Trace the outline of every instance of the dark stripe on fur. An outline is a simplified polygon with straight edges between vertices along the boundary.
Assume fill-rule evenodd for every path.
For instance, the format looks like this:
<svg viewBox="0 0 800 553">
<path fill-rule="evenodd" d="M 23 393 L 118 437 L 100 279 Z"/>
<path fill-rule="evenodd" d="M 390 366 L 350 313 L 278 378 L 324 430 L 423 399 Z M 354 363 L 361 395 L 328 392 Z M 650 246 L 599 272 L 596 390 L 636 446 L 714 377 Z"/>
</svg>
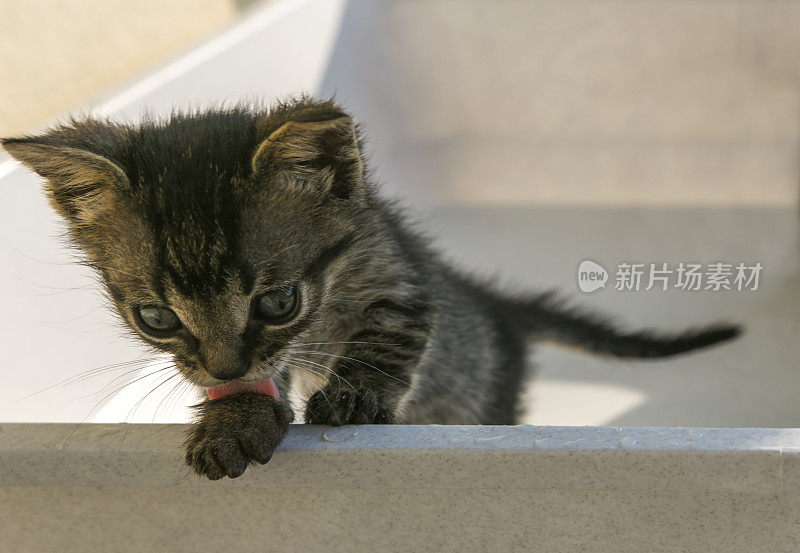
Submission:
<svg viewBox="0 0 800 553">
<path fill-rule="evenodd" d="M 309 265 L 305 272 L 305 278 L 318 278 L 332 262 L 345 253 L 354 240 L 354 236 L 350 234 L 343 237 L 331 246 L 324 248 Z"/>
</svg>

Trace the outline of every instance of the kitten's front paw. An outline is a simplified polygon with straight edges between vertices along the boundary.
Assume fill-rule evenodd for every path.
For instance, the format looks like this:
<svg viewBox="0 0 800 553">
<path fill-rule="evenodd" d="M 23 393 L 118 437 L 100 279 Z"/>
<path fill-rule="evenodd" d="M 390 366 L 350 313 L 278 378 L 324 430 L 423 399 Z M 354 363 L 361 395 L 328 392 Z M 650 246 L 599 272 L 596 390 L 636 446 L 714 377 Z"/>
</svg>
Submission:
<svg viewBox="0 0 800 553">
<path fill-rule="evenodd" d="M 374 394 L 368 389 L 355 389 L 333 388 L 329 386 L 311 396 L 306 406 L 305 417 L 308 424 L 322 424 L 336 426 L 348 424 L 391 424 L 395 421 L 391 412 L 379 406 L 378 401 Z"/>
<path fill-rule="evenodd" d="M 233 478 L 242 475 L 250 462 L 265 463 L 269 461 L 274 450 L 284 437 L 289 424 L 293 421 L 294 415 L 287 402 L 257 394 L 241 394 L 220 399 L 206 401 L 198 407 L 200 414 L 198 421 L 192 426 L 185 444 L 187 465 L 199 475 L 215 480 L 226 476 Z"/>
</svg>

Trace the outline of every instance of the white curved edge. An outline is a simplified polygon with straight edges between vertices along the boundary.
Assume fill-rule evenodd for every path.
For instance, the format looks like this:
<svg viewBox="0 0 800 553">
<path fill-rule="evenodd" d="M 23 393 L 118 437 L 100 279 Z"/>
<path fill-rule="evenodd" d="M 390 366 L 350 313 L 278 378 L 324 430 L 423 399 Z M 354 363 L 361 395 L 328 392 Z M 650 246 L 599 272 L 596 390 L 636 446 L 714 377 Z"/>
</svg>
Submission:
<svg viewBox="0 0 800 553">
<path fill-rule="evenodd" d="M 91 111 L 97 115 L 108 116 L 130 105 L 158 88 L 193 69 L 272 24 L 307 5 L 314 0 L 279 0 L 249 15 L 225 32 L 171 63 L 141 80 L 129 88 L 99 105 Z"/>
<path fill-rule="evenodd" d="M 312 0 L 278 0 L 248 14 L 226 31 L 140 80 L 128 88 L 106 100 L 90 112 L 96 115 L 108 116 L 120 111 L 158 88 L 193 69 L 229 48 L 239 43 L 270 25 L 274 24 L 284 17 L 308 5 Z M 11 159 L 0 163 L 0 180 L 22 167 L 16 160 Z"/>
<path fill-rule="evenodd" d="M 21 167 L 21 165 L 17 160 L 10 159 L 0 164 L 0 180 L 12 173 Z"/>
</svg>

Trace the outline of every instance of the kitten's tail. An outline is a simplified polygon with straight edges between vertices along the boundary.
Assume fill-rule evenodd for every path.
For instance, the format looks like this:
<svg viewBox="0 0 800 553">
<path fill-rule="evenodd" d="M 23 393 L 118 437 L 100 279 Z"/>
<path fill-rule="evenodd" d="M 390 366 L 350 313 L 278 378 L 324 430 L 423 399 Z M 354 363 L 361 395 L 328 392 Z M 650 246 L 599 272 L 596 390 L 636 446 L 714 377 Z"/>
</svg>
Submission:
<svg viewBox="0 0 800 553">
<path fill-rule="evenodd" d="M 655 358 L 671 356 L 710 346 L 736 338 L 742 331 L 739 326 L 731 324 L 716 324 L 700 328 L 695 328 L 671 335 L 646 330 L 634 332 L 622 331 L 606 319 L 563 306 L 549 293 L 529 299 L 513 302 L 513 306 L 506 303 L 506 309 L 510 309 L 514 326 L 522 329 L 533 341 L 552 341 L 576 347 L 593 353 L 606 354 L 624 358 Z"/>
</svg>

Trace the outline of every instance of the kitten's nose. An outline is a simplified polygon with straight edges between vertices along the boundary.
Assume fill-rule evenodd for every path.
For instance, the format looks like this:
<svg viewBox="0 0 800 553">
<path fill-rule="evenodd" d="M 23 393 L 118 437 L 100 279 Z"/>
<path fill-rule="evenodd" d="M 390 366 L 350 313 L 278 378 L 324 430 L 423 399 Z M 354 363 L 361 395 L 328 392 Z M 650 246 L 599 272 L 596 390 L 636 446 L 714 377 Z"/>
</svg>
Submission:
<svg viewBox="0 0 800 553">
<path fill-rule="evenodd" d="M 242 377 L 247 373 L 248 366 L 242 362 L 239 366 L 227 367 L 211 366 L 206 369 L 209 374 L 213 377 L 220 380 L 230 380 Z"/>
<path fill-rule="evenodd" d="M 240 340 L 231 339 L 233 340 L 208 340 L 200 346 L 199 351 L 201 356 L 206 370 L 211 376 L 220 380 L 229 380 L 242 377 L 246 374 L 249 368 L 249 364 L 246 360 L 242 358 L 243 345 Z"/>
</svg>

